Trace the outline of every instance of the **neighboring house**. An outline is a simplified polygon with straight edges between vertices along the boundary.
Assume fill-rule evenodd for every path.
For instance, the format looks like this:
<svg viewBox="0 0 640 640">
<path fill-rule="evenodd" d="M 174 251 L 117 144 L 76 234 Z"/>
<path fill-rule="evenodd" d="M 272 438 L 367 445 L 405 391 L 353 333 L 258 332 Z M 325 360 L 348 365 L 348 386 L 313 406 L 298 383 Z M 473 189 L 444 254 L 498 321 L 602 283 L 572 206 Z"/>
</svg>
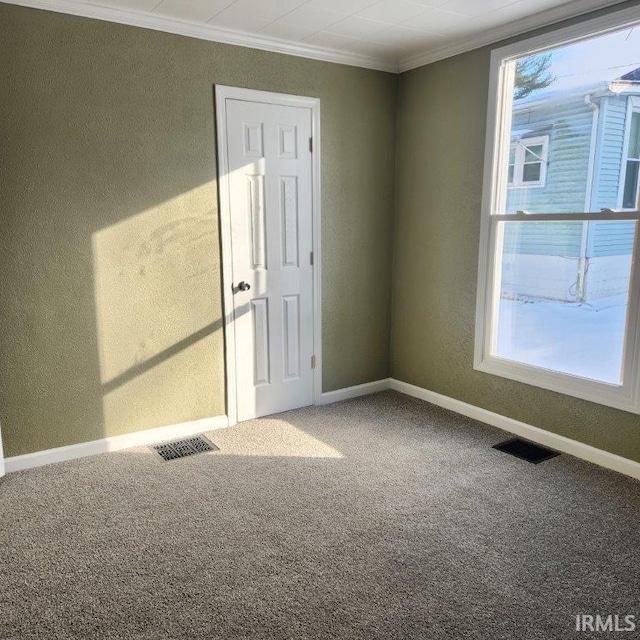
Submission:
<svg viewBox="0 0 640 640">
<path fill-rule="evenodd" d="M 562 91 L 539 93 L 514 102 L 513 111 L 506 208 L 507 212 L 549 213 L 596 212 L 607 209 L 634 210 L 639 209 L 640 127 L 640 68 L 611 81 Z M 503 272 L 503 296 L 533 296 L 568 301 L 591 301 L 624 293 L 627 289 L 635 227 L 633 223 L 578 222 L 574 223 L 528 223 L 506 224 Z"/>
</svg>

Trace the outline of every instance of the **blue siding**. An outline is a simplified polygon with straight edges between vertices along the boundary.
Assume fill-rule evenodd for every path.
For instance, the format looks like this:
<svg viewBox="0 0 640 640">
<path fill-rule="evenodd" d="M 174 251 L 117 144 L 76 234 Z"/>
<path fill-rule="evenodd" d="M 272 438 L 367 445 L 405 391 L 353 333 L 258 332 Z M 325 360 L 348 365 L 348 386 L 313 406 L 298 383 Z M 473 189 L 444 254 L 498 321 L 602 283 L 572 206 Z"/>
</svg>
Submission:
<svg viewBox="0 0 640 640">
<path fill-rule="evenodd" d="M 628 98 L 624 96 L 607 96 L 601 100 L 598 147 L 595 166 L 593 192 L 593 211 L 599 211 L 604 208 L 617 209 L 621 169 L 623 161 L 623 154 Z M 635 229 L 635 223 L 596 223 L 589 224 L 588 257 L 598 257 L 631 254 L 633 246 Z"/>
<path fill-rule="evenodd" d="M 565 103 L 516 107 L 513 114 L 512 131 L 530 131 L 521 137 L 549 135 L 549 155 L 545 187 L 509 188 L 507 194 L 507 212 L 513 212 L 519 209 L 534 213 L 565 213 L 578 212 L 584 210 L 588 180 L 588 165 L 593 112 L 584 102 L 582 95 L 568 97 Z M 540 223 L 507 224 L 505 228 L 504 251 L 523 254 L 579 257 L 582 233 L 582 222 L 551 225 Z"/>
<path fill-rule="evenodd" d="M 523 106 L 514 108 L 512 130 L 523 132 L 522 137 L 549 135 L 549 160 L 545 187 L 509 188 L 507 194 L 507 212 L 522 210 L 534 213 L 556 212 L 561 213 L 579 212 L 584 210 L 587 195 L 589 158 L 594 111 L 584 103 L 584 95 L 570 96 L 561 104 Z M 598 127 L 598 136 L 592 186 L 591 211 L 599 211 L 604 208 L 617 208 L 623 152 L 628 96 L 611 96 L 601 97 Z M 582 224 L 577 222 L 558 225 L 526 223 L 505 225 L 504 251 L 523 254 L 579 257 L 582 235 Z M 635 228 L 634 223 L 588 223 L 587 258 L 629 254 L 633 247 Z"/>
<path fill-rule="evenodd" d="M 624 96 L 608 96 L 600 100 L 599 132 L 594 175 L 592 210 L 599 211 L 604 208 L 617 209 L 620 175 L 622 160 L 625 130 L 625 122 L 628 98 Z"/>
<path fill-rule="evenodd" d="M 582 95 L 567 97 L 566 102 L 519 107 L 515 107 L 512 122 L 512 130 L 531 130 L 522 137 L 549 135 L 549 153 L 546 182 L 544 187 L 507 188 L 507 212 L 513 212 L 520 209 L 535 213 L 569 213 L 583 211 L 585 202 L 588 179 L 588 166 L 593 115 L 592 111 L 585 103 Z"/>
<path fill-rule="evenodd" d="M 589 224 L 589 239 L 587 257 L 598 257 L 620 255 L 627 255 L 632 252 L 635 232 L 635 222 L 593 222 Z"/>
<path fill-rule="evenodd" d="M 582 237 L 582 222 L 553 223 L 541 222 L 512 222 L 505 224 L 503 252 L 508 253 L 551 256 L 579 257 Z"/>
</svg>

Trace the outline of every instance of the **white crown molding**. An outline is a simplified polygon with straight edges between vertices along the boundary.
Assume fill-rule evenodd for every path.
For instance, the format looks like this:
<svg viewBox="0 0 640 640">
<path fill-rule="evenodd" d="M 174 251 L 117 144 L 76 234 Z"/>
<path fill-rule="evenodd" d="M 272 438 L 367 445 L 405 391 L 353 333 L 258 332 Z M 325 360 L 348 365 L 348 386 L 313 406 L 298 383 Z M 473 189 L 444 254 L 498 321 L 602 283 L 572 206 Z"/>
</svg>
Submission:
<svg viewBox="0 0 640 640">
<path fill-rule="evenodd" d="M 108 437 L 102 439 L 65 446 L 16 456 L 5 459 L 6 472 L 9 473 L 37 467 L 125 449 L 133 447 L 151 445 L 159 442 L 183 438 L 206 432 L 228 427 L 228 420 L 226 414 L 163 427 L 149 429 L 132 433 Z"/>
<path fill-rule="evenodd" d="M 569 19 L 581 16 L 591 12 L 620 4 L 627 0 L 572 0 L 567 3 L 488 30 L 460 41 L 456 41 L 438 48 L 401 60 L 398 66 L 401 73 L 485 46 Z"/>
<path fill-rule="evenodd" d="M 218 27 L 211 24 L 183 20 L 155 14 L 81 3 L 70 0 L 2 0 L 4 3 L 122 24 L 150 29 L 204 40 L 262 50 L 311 59 L 388 72 L 399 73 L 397 64 L 379 58 L 327 48 L 314 46 Z"/>
<path fill-rule="evenodd" d="M 310 45 L 218 27 L 211 24 L 183 20 L 165 16 L 78 2 L 73 0 L 0 0 L 5 3 L 150 29 L 210 41 L 240 46 L 311 59 L 394 73 L 400 73 L 516 36 L 568 19 L 574 18 L 597 10 L 617 5 L 628 0 L 576 0 L 488 30 L 481 33 L 402 60 L 397 64 L 381 58 Z"/>
</svg>

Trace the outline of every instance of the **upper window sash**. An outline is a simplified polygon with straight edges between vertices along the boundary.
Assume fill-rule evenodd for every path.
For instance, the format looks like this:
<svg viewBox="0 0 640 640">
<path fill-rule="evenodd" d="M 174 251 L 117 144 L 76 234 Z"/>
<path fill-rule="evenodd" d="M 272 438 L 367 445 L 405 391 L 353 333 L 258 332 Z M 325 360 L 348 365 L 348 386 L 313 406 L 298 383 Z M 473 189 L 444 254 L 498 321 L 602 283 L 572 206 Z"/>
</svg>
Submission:
<svg viewBox="0 0 640 640">
<path fill-rule="evenodd" d="M 637 7 L 631 7 L 606 14 L 594 19 L 559 29 L 493 50 L 491 54 L 491 66 L 489 104 L 488 108 L 483 197 L 483 216 L 501 215 L 506 213 L 506 186 L 513 187 L 509 182 L 509 159 L 508 150 L 511 144 L 509 125 L 512 118 L 512 97 L 509 93 L 515 76 L 516 60 L 524 56 L 542 53 L 550 49 L 614 32 L 626 27 L 640 26 L 640 21 Z M 622 195 L 621 191 L 617 209 L 621 209 Z M 508 153 L 502 153 L 506 147 Z"/>
</svg>

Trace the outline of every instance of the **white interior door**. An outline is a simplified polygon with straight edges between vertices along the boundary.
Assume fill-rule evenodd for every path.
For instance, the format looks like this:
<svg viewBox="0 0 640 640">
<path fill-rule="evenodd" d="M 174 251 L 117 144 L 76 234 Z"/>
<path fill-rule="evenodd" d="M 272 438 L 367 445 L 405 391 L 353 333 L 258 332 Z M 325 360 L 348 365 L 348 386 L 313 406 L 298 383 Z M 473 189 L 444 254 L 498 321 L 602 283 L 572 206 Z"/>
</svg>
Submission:
<svg viewBox="0 0 640 640">
<path fill-rule="evenodd" d="M 310 147 L 312 113 L 311 108 L 226 99 L 226 141 L 231 239 L 237 417 L 239 421 L 313 404 L 313 346 L 314 342 L 313 283 L 312 155 Z"/>
</svg>

